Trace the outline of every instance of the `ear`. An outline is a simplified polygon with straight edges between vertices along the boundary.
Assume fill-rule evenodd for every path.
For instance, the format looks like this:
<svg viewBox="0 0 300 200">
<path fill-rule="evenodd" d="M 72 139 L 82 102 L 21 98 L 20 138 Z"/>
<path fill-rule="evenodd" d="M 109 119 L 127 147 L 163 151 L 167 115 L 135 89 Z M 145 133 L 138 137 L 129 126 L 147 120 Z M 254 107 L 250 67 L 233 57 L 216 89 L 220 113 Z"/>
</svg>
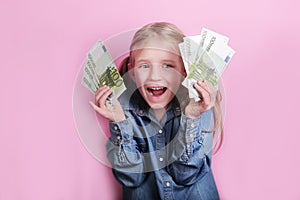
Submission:
<svg viewBox="0 0 300 200">
<path fill-rule="evenodd" d="M 131 63 L 130 61 L 127 65 L 128 72 L 131 79 L 135 82 L 135 77 L 133 68 L 134 68 Z"/>
<path fill-rule="evenodd" d="M 182 72 L 182 79 L 181 77 L 182 81 L 186 78 L 187 74 L 185 70 Z"/>
</svg>

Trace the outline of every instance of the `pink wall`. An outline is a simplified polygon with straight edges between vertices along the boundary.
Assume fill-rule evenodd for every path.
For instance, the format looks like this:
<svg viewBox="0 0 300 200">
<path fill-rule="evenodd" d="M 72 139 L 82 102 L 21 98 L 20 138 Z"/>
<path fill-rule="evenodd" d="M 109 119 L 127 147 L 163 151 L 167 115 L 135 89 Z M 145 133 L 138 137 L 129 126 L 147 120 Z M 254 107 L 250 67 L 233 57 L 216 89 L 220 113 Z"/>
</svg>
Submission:
<svg viewBox="0 0 300 200">
<path fill-rule="evenodd" d="M 300 144 L 299 107 L 300 98 L 299 87 L 300 69 L 299 4 L 296 0 L 277 1 L 265 0 L 240 1 L 236 0 L 220 1 L 197 0 L 185 1 L 146 1 L 134 0 L 130 1 L 62 0 L 1 0 L 0 13 L 0 53 L 1 57 L 0 72 L 0 112 L 1 123 L 0 128 L 0 200 L 95 200 L 99 199 L 114 200 L 120 197 L 120 188 L 113 179 L 109 168 L 88 152 L 78 135 L 73 116 L 72 104 L 73 91 L 86 51 L 100 38 L 105 39 L 118 33 L 136 28 L 152 21 L 169 21 L 175 23 L 188 35 L 198 34 L 203 26 L 231 37 L 229 45 L 236 49 L 236 54 L 223 75 L 223 82 L 226 93 L 225 141 L 221 151 L 214 156 L 213 168 L 222 199 L 227 200 L 253 200 L 278 199 L 296 200 L 300 199 L 299 181 L 300 177 Z"/>
</svg>

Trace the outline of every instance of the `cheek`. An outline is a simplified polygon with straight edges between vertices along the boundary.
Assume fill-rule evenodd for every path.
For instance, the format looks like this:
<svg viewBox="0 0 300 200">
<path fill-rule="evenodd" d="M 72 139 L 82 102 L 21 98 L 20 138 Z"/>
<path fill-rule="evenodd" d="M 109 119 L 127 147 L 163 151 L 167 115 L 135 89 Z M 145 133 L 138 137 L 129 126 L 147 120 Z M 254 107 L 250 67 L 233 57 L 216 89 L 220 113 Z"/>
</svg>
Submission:
<svg viewBox="0 0 300 200">
<path fill-rule="evenodd" d="M 147 75 L 144 73 L 139 72 L 141 71 L 135 70 L 134 71 L 133 79 L 137 86 L 138 87 L 142 86 L 146 79 L 147 79 Z"/>
<path fill-rule="evenodd" d="M 176 94 L 178 89 L 181 84 L 183 80 L 183 78 L 182 78 L 183 76 L 178 76 L 178 74 L 175 76 L 171 76 L 167 77 L 168 87 L 170 91 L 171 89 L 172 93 Z"/>
<path fill-rule="evenodd" d="M 183 73 L 176 71 L 178 70 L 173 70 L 171 71 L 170 71 L 166 74 L 165 75 L 166 79 L 170 82 L 179 83 L 177 82 L 182 82 L 184 80 L 185 76 L 184 77 Z"/>
</svg>

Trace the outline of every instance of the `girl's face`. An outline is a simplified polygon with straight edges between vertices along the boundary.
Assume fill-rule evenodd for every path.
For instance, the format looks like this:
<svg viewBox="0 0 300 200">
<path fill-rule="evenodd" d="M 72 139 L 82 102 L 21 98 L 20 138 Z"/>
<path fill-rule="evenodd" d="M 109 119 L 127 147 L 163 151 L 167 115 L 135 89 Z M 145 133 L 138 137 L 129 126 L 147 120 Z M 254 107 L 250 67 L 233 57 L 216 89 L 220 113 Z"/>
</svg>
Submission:
<svg viewBox="0 0 300 200">
<path fill-rule="evenodd" d="M 172 52 L 175 51 L 168 51 L 168 47 L 167 43 L 162 40 L 155 40 L 150 43 L 150 47 L 138 50 L 134 53 L 134 63 L 132 77 L 138 87 L 139 91 L 151 108 L 156 109 L 165 108 L 168 104 L 174 97 L 185 75 L 184 67 L 180 56 Z"/>
</svg>

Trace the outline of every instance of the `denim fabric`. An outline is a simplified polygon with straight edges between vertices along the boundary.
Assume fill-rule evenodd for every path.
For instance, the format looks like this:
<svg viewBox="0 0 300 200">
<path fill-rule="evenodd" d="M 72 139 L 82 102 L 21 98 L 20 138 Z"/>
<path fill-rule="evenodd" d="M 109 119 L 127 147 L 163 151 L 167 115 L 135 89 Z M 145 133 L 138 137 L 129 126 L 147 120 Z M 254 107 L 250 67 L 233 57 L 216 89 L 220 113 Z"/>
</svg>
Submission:
<svg viewBox="0 0 300 200">
<path fill-rule="evenodd" d="M 137 91 L 132 93 L 126 92 L 120 97 L 120 102 L 128 119 L 120 122 L 110 122 L 111 137 L 107 143 L 107 156 L 113 168 L 113 173 L 116 178 L 123 186 L 123 200 L 157 200 L 161 199 L 168 200 L 172 199 L 185 200 L 218 200 L 219 196 L 210 166 L 211 166 L 211 157 L 213 137 L 213 133 L 207 131 L 213 129 L 214 123 L 212 110 L 207 111 L 199 117 L 195 119 L 188 118 L 182 113 L 179 102 L 175 98 L 170 102 L 165 115 L 160 122 L 155 118 L 152 110 Z"/>
</svg>

